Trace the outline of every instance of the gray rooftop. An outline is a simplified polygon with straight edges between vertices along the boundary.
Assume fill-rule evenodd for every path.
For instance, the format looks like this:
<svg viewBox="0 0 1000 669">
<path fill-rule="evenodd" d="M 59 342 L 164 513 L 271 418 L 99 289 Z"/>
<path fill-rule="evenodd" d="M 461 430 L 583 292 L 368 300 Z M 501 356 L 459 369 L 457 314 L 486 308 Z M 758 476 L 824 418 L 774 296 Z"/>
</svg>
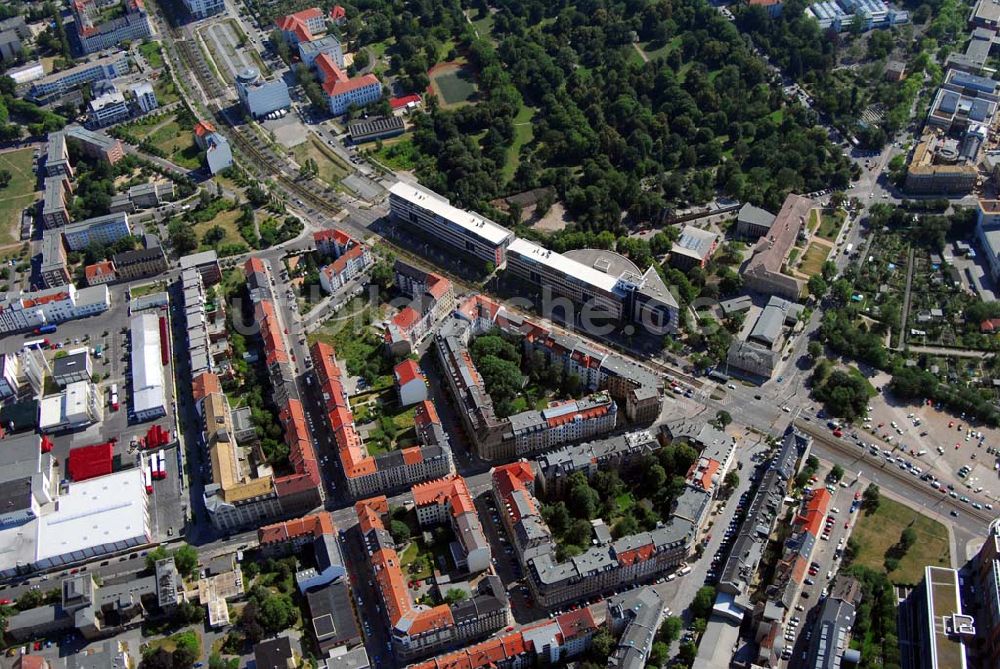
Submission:
<svg viewBox="0 0 1000 669">
<path fill-rule="evenodd" d="M 745 222 L 752 225 L 770 228 L 777 216 L 765 210 L 747 203 L 740 208 L 737 215 L 737 220 L 741 222 Z"/>
</svg>

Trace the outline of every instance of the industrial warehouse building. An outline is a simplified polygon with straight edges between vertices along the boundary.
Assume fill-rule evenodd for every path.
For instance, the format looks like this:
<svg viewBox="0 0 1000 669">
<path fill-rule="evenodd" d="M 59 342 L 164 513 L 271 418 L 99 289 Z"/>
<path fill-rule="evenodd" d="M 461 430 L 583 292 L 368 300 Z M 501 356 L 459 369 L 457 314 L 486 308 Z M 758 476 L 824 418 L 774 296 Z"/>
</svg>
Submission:
<svg viewBox="0 0 1000 669">
<path fill-rule="evenodd" d="M 131 376 L 132 380 L 131 397 L 131 412 L 137 421 L 151 420 L 166 414 L 166 401 L 160 331 L 158 317 L 152 314 L 143 314 L 132 318 L 130 327 L 131 335 Z"/>
</svg>

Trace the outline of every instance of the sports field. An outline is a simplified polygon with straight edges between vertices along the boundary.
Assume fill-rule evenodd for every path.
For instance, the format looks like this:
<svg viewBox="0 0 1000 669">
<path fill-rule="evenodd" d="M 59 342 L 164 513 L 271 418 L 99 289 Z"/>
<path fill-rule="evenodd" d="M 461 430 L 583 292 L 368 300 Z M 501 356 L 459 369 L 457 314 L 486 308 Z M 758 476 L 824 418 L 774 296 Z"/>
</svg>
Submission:
<svg viewBox="0 0 1000 669">
<path fill-rule="evenodd" d="M 461 61 L 452 61 L 437 65 L 430 70 L 429 77 L 431 82 L 430 89 L 438 96 L 442 103 L 442 107 L 453 107 L 475 102 L 478 92 L 474 72 L 471 66 Z"/>
</svg>

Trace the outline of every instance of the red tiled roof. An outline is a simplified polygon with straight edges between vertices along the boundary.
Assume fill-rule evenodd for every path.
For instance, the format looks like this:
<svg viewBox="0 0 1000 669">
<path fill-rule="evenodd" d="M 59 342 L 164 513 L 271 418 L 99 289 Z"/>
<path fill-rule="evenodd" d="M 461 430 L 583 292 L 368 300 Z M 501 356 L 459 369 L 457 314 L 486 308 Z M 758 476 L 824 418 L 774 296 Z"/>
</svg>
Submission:
<svg viewBox="0 0 1000 669">
<path fill-rule="evenodd" d="M 210 394 L 215 393 L 222 393 L 221 383 L 219 378 L 215 373 L 209 372 L 203 372 L 192 379 L 192 393 L 195 404 L 200 401 Z"/>
<path fill-rule="evenodd" d="M 408 465 L 412 465 L 417 464 L 423 460 L 422 448 L 418 447 L 411 447 L 400 450 L 404 463 Z"/>
<path fill-rule="evenodd" d="M 343 6 L 338 5 L 334 5 L 330 12 L 330 18 L 334 21 L 338 21 L 346 18 L 346 11 Z"/>
<path fill-rule="evenodd" d="M 418 103 L 421 101 L 421 97 L 417 94 L 413 94 L 409 95 L 396 97 L 390 99 L 390 105 L 391 109 L 396 110 L 404 107 L 412 102 Z"/>
<path fill-rule="evenodd" d="M 320 78 L 323 82 L 330 81 L 335 81 L 341 79 L 346 79 L 346 75 L 333 58 L 328 53 L 324 52 L 315 58 L 315 64 L 319 72 Z"/>
<path fill-rule="evenodd" d="M 428 286 L 427 292 L 436 299 L 441 299 L 451 288 L 451 282 L 447 279 L 436 274 L 430 273 L 427 280 Z"/>
<path fill-rule="evenodd" d="M 420 314 L 416 310 L 409 306 L 406 306 L 395 315 L 391 320 L 392 323 L 402 330 L 407 331 L 411 329 L 421 318 Z"/>
<path fill-rule="evenodd" d="M 585 606 L 558 616 L 556 620 L 559 625 L 564 638 L 572 638 L 577 636 L 597 632 L 597 625 L 589 608 Z"/>
<path fill-rule="evenodd" d="M 394 373 L 397 385 L 402 386 L 414 380 L 424 380 L 424 376 L 416 362 L 411 359 L 406 359 L 395 366 Z"/>
<path fill-rule="evenodd" d="M 207 134 L 215 133 L 216 129 L 213 124 L 208 121 L 202 120 L 197 123 L 194 127 L 194 131 L 197 136 L 201 137 Z"/>
<path fill-rule="evenodd" d="M 448 505 L 453 516 L 458 516 L 465 513 L 475 513 L 475 508 L 464 478 L 457 474 L 453 474 L 446 477 L 427 482 L 414 485 L 412 491 L 415 506 L 438 505 Z"/>
<path fill-rule="evenodd" d="M 85 271 L 85 276 L 89 283 L 92 279 L 101 278 L 109 275 L 114 276 L 115 272 L 115 269 L 112 261 L 102 261 L 86 266 Z"/>
<path fill-rule="evenodd" d="M 819 488 L 813 492 L 812 496 L 807 502 L 802 513 L 796 519 L 796 523 L 802 525 L 803 529 L 814 536 L 818 536 L 822 527 L 823 520 L 826 515 L 827 510 L 831 497 L 830 493 L 824 488 Z"/>
<path fill-rule="evenodd" d="M 414 420 L 415 424 L 423 426 L 430 424 L 440 424 L 441 422 L 437 413 L 435 405 L 429 400 L 424 400 L 417 404 Z"/>
<path fill-rule="evenodd" d="M 317 537 L 334 533 L 335 529 L 331 515 L 326 512 L 319 513 L 288 521 L 265 526 L 258 529 L 258 539 L 260 544 L 265 545 L 298 539 L 304 537 Z"/>
<path fill-rule="evenodd" d="M 374 74 L 369 73 L 360 76 L 348 79 L 328 80 L 324 82 L 323 87 L 325 92 L 331 96 L 337 96 L 345 94 L 357 89 L 369 86 L 379 86 L 381 85 L 378 79 Z"/>
</svg>

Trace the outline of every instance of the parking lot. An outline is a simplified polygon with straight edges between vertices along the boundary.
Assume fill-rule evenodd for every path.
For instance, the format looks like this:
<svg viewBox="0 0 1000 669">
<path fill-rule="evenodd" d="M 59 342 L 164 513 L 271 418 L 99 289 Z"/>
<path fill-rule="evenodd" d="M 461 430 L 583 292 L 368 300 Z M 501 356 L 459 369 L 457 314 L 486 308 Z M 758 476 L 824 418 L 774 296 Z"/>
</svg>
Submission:
<svg viewBox="0 0 1000 669">
<path fill-rule="evenodd" d="M 933 406 L 925 404 L 921 406 L 897 403 L 889 396 L 879 395 L 872 399 L 871 428 L 873 433 L 889 442 L 895 458 L 902 457 L 921 469 L 920 475 L 930 472 L 944 484 L 952 484 L 969 492 L 981 494 L 984 498 L 981 503 L 992 503 L 1000 499 L 1000 481 L 996 467 L 1000 459 L 1000 430 L 968 422 L 961 416 L 954 416 Z M 970 468 L 966 476 L 957 474 L 964 466 Z"/>
</svg>

